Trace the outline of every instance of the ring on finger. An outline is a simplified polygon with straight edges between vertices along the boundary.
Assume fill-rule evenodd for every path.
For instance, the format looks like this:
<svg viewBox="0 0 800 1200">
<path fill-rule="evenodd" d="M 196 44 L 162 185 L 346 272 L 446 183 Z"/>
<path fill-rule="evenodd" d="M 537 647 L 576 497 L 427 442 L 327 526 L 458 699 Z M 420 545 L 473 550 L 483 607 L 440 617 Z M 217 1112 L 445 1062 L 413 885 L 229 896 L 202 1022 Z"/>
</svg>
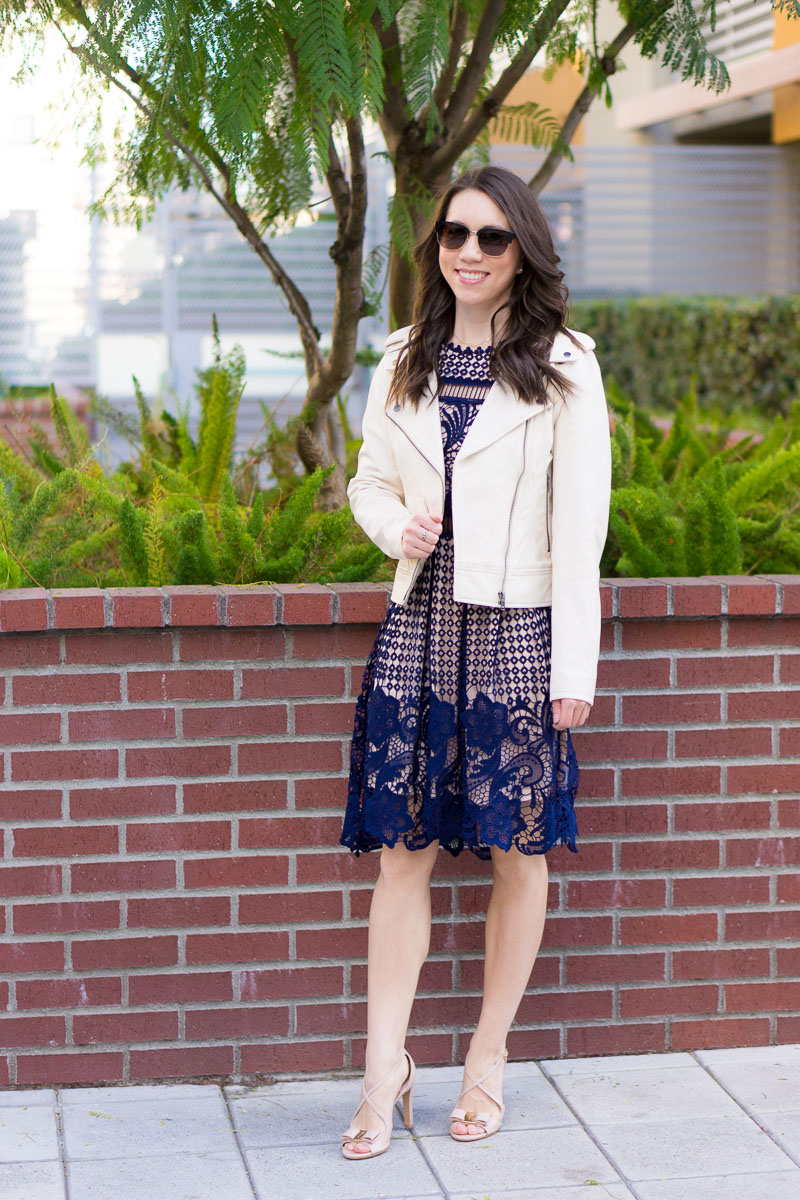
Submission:
<svg viewBox="0 0 800 1200">
<path fill-rule="evenodd" d="M 421 539 L 424 541 L 428 540 L 427 539 L 427 530 L 423 529 L 421 535 Z"/>
</svg>

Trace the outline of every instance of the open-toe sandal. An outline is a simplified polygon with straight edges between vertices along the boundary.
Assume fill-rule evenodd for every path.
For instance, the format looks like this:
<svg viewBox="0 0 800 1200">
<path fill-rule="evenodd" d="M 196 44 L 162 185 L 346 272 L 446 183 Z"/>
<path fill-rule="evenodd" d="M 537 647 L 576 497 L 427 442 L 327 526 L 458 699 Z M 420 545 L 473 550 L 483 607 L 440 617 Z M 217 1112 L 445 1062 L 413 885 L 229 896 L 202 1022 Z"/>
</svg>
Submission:
<svg viewBox="0 0 800 1200">
<path fill-rule="evenodd" d="M 451 1123 L 450 1135 L 455 1141 L 468 1142 L 481 1140 L 499 1131 L 505 1109 L 504 1103 L 485 1086 L 485 1082 L 500 1065 L 504 1066 L 509 1052 L 505 1049 L 502 1055 L 484 1075 L 481 1079 L 476 1080 L 465 1061 L 464 1072 L 470 1082 L 462 1089 L 450 1118 Z M 499 1112 L 485 1112 L 461 1109 L 458 1105 L 464 1095 L 474 1088 L 478 1088 L 499 1107 Z M 481 1131 L 472 1133 L 455 1133 L 452 1126 L 454 1122 L 479 1126 Z"/>
<path fill-rule="evenodd" d="M 342 1136 L 342 1154 L 347 1160 L 368 1159 L 383 1153 L 388 1149 L 391 1136 L 393 1111 L 398 1099 L 403 1098 L 403 1108 L 404 1124 L 407 1129 L 411 1129 L 413 1124 L 412 1089 L 415 1077 L 415 1064 L 408 1051 L 404 1050 L 399 1060 L 383 1079 L 366 1091 L 362 1080 L 360 1099 L 356 1114 L 365 1102 L 374 1112 L 381 1123 L 381 1128 L 364 1129 L 356 1127 L 354 1122 Z M 408 1070 L 405 1080 L 390 1106 L 383 1112 L 370 1097 L 388 1082 L 399 1066 L 406 1059 L 408 1063 Z M 361 1152 L 348 1148 L 347 1143 L 362 1142 L 370 1146 L 369 1151 Z"/>
</svg>

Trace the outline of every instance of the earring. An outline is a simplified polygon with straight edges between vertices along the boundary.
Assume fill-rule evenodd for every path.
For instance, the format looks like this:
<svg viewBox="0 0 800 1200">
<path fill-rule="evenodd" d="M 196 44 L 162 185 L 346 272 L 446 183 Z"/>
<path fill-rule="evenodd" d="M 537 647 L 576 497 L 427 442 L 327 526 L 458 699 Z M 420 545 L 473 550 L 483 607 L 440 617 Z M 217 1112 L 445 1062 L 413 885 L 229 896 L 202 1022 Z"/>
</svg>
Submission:
<svg viewBox="0 0 800 1200">
<path fill-rule="evenodd" d="M 521 266 L 517 271 L 516 274 L 518 275 L 522 273 L 523 269 Z"/>
</svg>

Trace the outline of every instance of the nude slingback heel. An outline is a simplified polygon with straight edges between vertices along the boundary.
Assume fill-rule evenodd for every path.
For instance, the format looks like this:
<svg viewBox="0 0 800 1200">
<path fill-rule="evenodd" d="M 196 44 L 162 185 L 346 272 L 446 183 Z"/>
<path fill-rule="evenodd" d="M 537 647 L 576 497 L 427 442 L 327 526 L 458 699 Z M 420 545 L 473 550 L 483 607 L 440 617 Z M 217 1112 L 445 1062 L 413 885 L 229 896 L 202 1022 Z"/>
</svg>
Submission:
<svg viewBox="0 0 800 1200">
<path fill-rule="evenodd" d="M 404 1127 L 411 1130 L 413 1123 L 412 1090 L 415 1078 L 415 1064 L 409 1052 L 405 1049 L 401 1057 L 388 1074 L 366 1092 L 362 1079 L 361 1094 L 357 1111 L 364 1102 L 374 1111 L 382 1123 L 383 1129 L 368 1129 L 356 1128 L 353 1123 L 342 1136 L 342 1154 L 347 1160 L 369 1159 L 385 1152 L 389 1146 L 391 1135 L 393 1110 L 398 1099 L 403 1098 Z M 404 1057 L 408 1062 L 408 1072 L 402 1085 L 387 1111 L 382 1112 L 370 1097 L 389 1080 Z M 366 1142 L 371 1148 L 369 1152 L 360 1153 L 346 1147 L 347 1142 Z"/>
<path fill-rule="evenodd" d="M 464 1072 L 471 1082 L 460 1092 L 456 1105 L 471 1088 L 478 1088 L 500 1108 L 499 1113 L 481 1112 L 456 1108 L 452 1111 L 450 1118 L 451 1124 L 450 1135 L 455 1141 L 468 1142 L 481 1140 L 499 1131 L 505 1110 L 505 1104 L 483 1084 L 502 1063 L 504 1067 L 509 1053 L 506 1048 L 502 1055 L 484 1075 L 480 1080 L 475 1079 L 465 1061 Z M 452 1122 L 482 1126 L 482 1132 L 469 1134 L 453 1132 Z"/>
</svg>

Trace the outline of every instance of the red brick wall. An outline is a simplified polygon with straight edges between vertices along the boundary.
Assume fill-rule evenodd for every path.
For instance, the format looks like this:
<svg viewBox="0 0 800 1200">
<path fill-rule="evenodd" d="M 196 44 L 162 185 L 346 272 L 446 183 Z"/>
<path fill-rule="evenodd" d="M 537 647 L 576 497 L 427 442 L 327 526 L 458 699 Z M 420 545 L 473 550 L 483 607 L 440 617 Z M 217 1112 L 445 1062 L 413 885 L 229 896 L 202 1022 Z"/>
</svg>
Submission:
<svg viewBox="0 0 800 1200">
<path fill-rule="evenodd" d="M 388 592 L 380 585 L 0 592 L 0 737 L 4 855 L 0 871 L 0 1086 L 222 1076 L 339 1068 L 364 1059 L 366 921 L 377 855 L 354 856 L 338 845 L 354 699 Z M 589 725 L 573 733 L 581 768 L 579 855 L 560 849 L 549 854 L 552 881 L 545 941 L 509 1042 L 512 1057 L 543 1057 L 800 1041 L 800 576 L 659 581 L 619 580 L 603 585 L 604 622 L 598 693 Z M 422 976 L 409 1044 L 420 1062 L 459 1061 L 479 1009 L 482 919 L 489 890 L 489 868 L 466 853 L 455 861 L 442 853 L 434 881 L 432 950 Z"/>
</svg>

